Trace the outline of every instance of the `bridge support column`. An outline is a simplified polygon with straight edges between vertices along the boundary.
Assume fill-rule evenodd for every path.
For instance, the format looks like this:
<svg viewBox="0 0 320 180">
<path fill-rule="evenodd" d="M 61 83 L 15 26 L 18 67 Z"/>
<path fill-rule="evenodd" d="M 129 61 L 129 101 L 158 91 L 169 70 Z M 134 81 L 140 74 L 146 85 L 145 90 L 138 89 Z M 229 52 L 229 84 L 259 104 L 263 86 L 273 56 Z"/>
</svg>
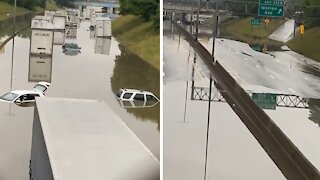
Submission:
<svg viewBox="0 0 320 180">
<path fill-rule="evenodd" d="M 112 14 L 116 14 L 116 8 L 112 8 Z"/>
</svg>

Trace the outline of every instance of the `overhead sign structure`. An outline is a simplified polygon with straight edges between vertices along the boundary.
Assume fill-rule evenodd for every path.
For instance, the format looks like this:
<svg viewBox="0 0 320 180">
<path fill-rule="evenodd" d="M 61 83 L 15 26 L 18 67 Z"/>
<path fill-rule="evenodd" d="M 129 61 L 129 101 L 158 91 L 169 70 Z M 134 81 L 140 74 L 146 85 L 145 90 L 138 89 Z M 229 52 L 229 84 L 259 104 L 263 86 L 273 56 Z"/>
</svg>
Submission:
<svg viewBox="0 0 320 180">
<path fill-rule="evenodd" d="M 252 95 L 252 99 L 260 108 L 265 109 L 275 110 L 276 108 L 277 102 L 276 98 L 277 98 L 276 94 L 264 93 L 253 93 Z"/>
<path fill-rule="evenodd" d="M 259 16 L 270 17 L 283 17 L 284 15 L 284 4 L 285 4 L 284 0 L 259 0 L 258 14 Z"/>
</svg>

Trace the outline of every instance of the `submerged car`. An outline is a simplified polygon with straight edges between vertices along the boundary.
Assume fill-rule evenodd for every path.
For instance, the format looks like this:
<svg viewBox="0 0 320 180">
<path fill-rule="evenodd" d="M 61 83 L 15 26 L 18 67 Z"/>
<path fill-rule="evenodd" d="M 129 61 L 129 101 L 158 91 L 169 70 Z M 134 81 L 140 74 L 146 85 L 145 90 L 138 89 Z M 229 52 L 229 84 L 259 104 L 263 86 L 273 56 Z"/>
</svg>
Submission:
<svg viewBox="0 0 320 180">
<path fill-rule="evenodd" d="M 121 88 L 116 94 L 117 97 L 121 106 L 124 107 L 130 108 L 145 107 L 151 107 L 158 103 L 159 101 L 159 99 L 152 93 L 147 91 L 143 91 L 135 89 L 125 89 Z"/>
<path fill-rule="evenodd" d="M 63 52 L 64 53 L 67 55 L 71 55 L 69 56 L 76 55 L 81 52 L 80 51 L 81 47 L 78 46 L 78 44 L 72 43 L 71 43 L 66 43 L 62 46 Z"/>
<path fill-rule="evenodd" d="M 18 104 L 29 103 L 35 102 L 35 98 L 38 97 L 44 97 L 45 94 L 44 94 L 50 85 L 50 83 L 46 82 L 39 82 L 39 83 L 35 85 L 33 90 L 14 90 L 9 92 L 5 94 L 0 97 L 0 101 L 10 103 L 14 103 Z"/>
</svg>

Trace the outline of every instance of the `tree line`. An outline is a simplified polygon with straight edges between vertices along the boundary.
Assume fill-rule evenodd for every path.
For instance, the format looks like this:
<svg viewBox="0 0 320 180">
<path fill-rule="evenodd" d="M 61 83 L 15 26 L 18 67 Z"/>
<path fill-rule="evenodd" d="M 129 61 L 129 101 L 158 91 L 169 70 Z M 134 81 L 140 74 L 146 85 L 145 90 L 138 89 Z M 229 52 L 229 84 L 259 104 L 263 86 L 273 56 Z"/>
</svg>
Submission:
<svg viewBox="0 0 320 180">
<path fill-rule="evenodd" d="M 46 1 L 48 0 L 16 0 L 17 6 L 22 7 L 27 9 L 32 10 L 36 7 L 39 6 L 37 7 L 45 8 L 46 6 Z M 14 5 L 14 0 L 0 0 L 1 1 L 8 3 L 12 5 Z"/>
<path fill-rule="evenodd" d="M 152 21 L 155 29 L 159 29 L 160 27 L 160 11 L 159 0 L 119 0 L 120 6 L 120 13 L 121 15 L 125 15 L 129 14 L 141 16 L 145 21 Z"/>
</svg>

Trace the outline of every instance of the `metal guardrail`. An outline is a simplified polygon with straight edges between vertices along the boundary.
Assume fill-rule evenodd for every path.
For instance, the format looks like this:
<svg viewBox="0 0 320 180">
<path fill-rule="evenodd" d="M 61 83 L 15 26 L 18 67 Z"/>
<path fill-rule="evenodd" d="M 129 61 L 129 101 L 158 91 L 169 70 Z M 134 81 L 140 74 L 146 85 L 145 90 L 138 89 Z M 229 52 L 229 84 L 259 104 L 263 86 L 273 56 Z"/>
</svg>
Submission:
<svg viewBox="0 0 320 180">
<path fill-rule="evenodd" d="M 273 94 L 277 96 L 276 101 L 276 106 L 280 107 L 297 108 L 309 108 L 307 98 L 304 98 L 296 95 L 288 94 Z M 209 99 L 209 88 L 205 87 L 194 87 L 192 88 L 193 94 L 192 92 L 193 96 L 192 95 L 191 100 L 206 101 L 210 100 Z M 226 101 L 223 97 L 220 92 L 213 92 L 211 95 L 211 101 L 220 102 L 226 102 Z M 246 93 L 250 93 L 253 91 L 249 91 Z"/>
<path fill-rule="evenodd" d="M 216 80 L 215 85 L 230 106 L 239 117 L 253 135 L 264 149 L 269 156 L 278 167 L 285 177 L 290 180 L 320 180 L 320 173 L 300 151 L 271 119 L 267 114 L 254 103 L 246 92 L 231 76 L 218 62 L 212 62 L 212 55 L 188 32 L 175 22 L 172 22 L 185 37 L 188 42 L 192 45 L 204 62 Z"/>
</svg>

